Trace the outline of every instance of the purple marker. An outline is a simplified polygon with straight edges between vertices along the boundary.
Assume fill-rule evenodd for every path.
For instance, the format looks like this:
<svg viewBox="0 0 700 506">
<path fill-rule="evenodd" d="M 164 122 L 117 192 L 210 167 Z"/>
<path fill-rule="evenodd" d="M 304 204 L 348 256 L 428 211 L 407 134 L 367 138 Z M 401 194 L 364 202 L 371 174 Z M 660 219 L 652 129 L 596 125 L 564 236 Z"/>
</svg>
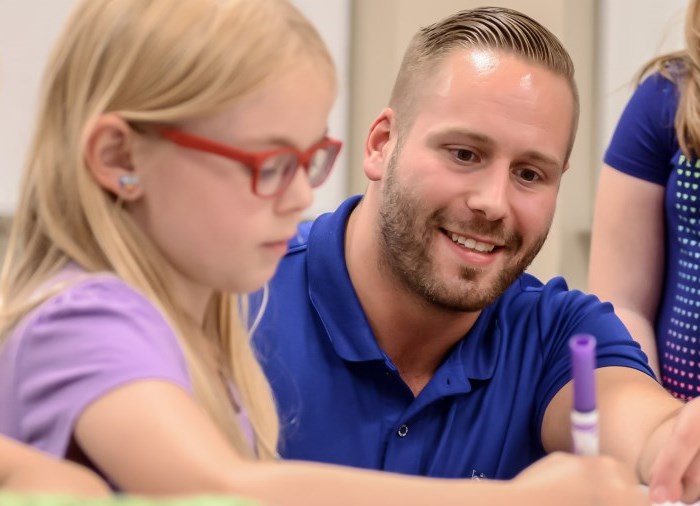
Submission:
<svg viewBox="0 0 700 506">
<path fill-rule="evenodd" d="M 581 455 L 597 455 L 599 451 L 598 424 L 598 412 L 596 406 L 595 377 L 596 341 L 592 335 L 584 334 L 578 334 L 569 339 L 569 346 L 571 355 L 574 395 L 573 409 L 571 415 L 571 419 L 574 453 Z"/>
</svg>

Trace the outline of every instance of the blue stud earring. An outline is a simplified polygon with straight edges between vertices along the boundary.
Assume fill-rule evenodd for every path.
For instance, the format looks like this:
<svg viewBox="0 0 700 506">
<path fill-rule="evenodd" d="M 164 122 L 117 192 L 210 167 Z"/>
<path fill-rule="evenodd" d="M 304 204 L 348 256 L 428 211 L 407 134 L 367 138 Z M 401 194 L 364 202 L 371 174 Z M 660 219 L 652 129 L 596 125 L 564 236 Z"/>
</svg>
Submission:
<svg viewBox="0 0 700 506">
<path fill-rule="evenodd" d="M 121 189 L 128 193 L 134 190 L 139 183 L 139 179 L 137 175 L 131 174 L 126 174 L 119 177 L 119 185 Z"/>
</svg>

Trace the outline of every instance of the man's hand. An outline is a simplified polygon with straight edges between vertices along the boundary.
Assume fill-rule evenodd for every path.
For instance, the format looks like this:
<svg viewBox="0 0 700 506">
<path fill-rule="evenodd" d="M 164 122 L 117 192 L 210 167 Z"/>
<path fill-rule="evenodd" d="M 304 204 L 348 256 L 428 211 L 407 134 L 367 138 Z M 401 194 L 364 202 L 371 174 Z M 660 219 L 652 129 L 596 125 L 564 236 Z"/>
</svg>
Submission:
<svg viewBox="0 0 700 506">
<path fill-rule="evenodd" d="M 609 457 L 581 457 L 563 453 L 553 453 L 529 467 L 518 475 L 511 483 L 519 488 L 519 492 L 524 500 L 520 504 L 531 504 L 541 506 L 609 506 L 650 506 L 650 500 L 639 484 L 637 479 L 628 467 Z"/>
<path fill-rule="evenodd" d="M 700 398 L 696 398 L 683 406 L 676 415 L 662 423 L 652 435 L 640 458 L 640 475 L 649 483 L 651 499 L 656 502 L 673 501 L 680 501 L 691 503 L 700 499 Z"/>
</svg>

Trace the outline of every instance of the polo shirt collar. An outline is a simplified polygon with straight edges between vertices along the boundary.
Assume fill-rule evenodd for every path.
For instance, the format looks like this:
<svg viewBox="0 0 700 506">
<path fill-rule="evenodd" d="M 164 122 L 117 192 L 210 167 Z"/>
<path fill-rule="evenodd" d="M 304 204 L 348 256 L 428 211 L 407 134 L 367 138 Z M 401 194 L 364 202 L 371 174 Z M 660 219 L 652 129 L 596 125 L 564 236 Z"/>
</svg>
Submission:
<svg viewBox="0 0 700 506">
<path fill-rule="evenodd" d="M 497 319 L 492 318 L 495 309 L 493 304 L 485 308 L 481 313 L 471 329 L 457 344 L 449 356 L 445 364 L 453 370 L 460 370 L 464 372 L 465 379 L 488 380 L 494 375 L 499 356 L 502 339 Z"/>
<path fill-rule="evenodd" d="M 333 213 L 325 214 L 316 219 L 309 233 L 308 244 L 307 269 L 309 282 L 309 296 L 325 327 L 329 338 L 339 356 L 345 360 L 354 362 L 378 360 L 385 360 L 385 355 L 379 347 L 373 334 L 350 279 L 345 260 L 344 242 L 346 225 L 352 211 L 361 200 L 361 196 L 355 196 L 348 199 Z"/>
<path fill-rule="evenodd" d="M 391 365 L 390 360 L 379 347 L 351 282 L 345 260 L 344 242 L 346 225 L 352 211 L 361 200 L 361 196 L 353 196 L 342 203 L 335 212 L 322 215 L 314 223 L 309 233 L 308 244 L 307 269 L 309 282 L 309 294 L 311 301 L 326 329 L 329 338 L 337 354 L 345 360 L 355 362 L 381 360 Z M 448 369 L 453 374 L 463 375 L 466 384 L 469 379 L 486 380 L 493 376 L 499 354 L 501 335 L 496 322 L 491 317 L 495 309 L 494 304 L 484 309 L 472 328 L 450 353 L 441 369 Z"/>
</svg>

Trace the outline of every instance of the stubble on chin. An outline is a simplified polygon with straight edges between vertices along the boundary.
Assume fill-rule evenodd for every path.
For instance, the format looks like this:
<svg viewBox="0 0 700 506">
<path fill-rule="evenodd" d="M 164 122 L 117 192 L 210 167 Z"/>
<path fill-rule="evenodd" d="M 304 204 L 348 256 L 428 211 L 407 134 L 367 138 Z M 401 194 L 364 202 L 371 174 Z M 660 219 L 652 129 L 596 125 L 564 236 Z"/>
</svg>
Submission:
<svg viewBox="0 0 700 506">
<path fill-rule="evenodd" d="M 430 305 L 451 312 L 473 312 L 481 310 L 498 298 L 526 269 L 534 259 L 546 240 L 546 232 L 527 249 L 523 251 L 523 238 L 518 234 L 506 232 L 502 223 L 476 219 L 455 225 L 456 230 L 470 230 L 473 234 L 497 238 L 507 246 L 505 264 L 495 276 L 489 274 L 489 269 L 482 269 L 469 266 L 461 266 L 453 279 L 444 279 L 430 252 L 435 240 L 435 234 L 441 234 L 449 221 L 446 210 L 429 211 L 425 209 L 419 198 L 406 189 L 402 188 L 396 177 L 396 159 L 392 156 L 386 178 L 379 213 L 379 231 L 380 271 L 396 282 L 399 287 L 413 293 Z M 493 281 L 488 281 L 488 277 L 494 277 Z"/>
</svg>

